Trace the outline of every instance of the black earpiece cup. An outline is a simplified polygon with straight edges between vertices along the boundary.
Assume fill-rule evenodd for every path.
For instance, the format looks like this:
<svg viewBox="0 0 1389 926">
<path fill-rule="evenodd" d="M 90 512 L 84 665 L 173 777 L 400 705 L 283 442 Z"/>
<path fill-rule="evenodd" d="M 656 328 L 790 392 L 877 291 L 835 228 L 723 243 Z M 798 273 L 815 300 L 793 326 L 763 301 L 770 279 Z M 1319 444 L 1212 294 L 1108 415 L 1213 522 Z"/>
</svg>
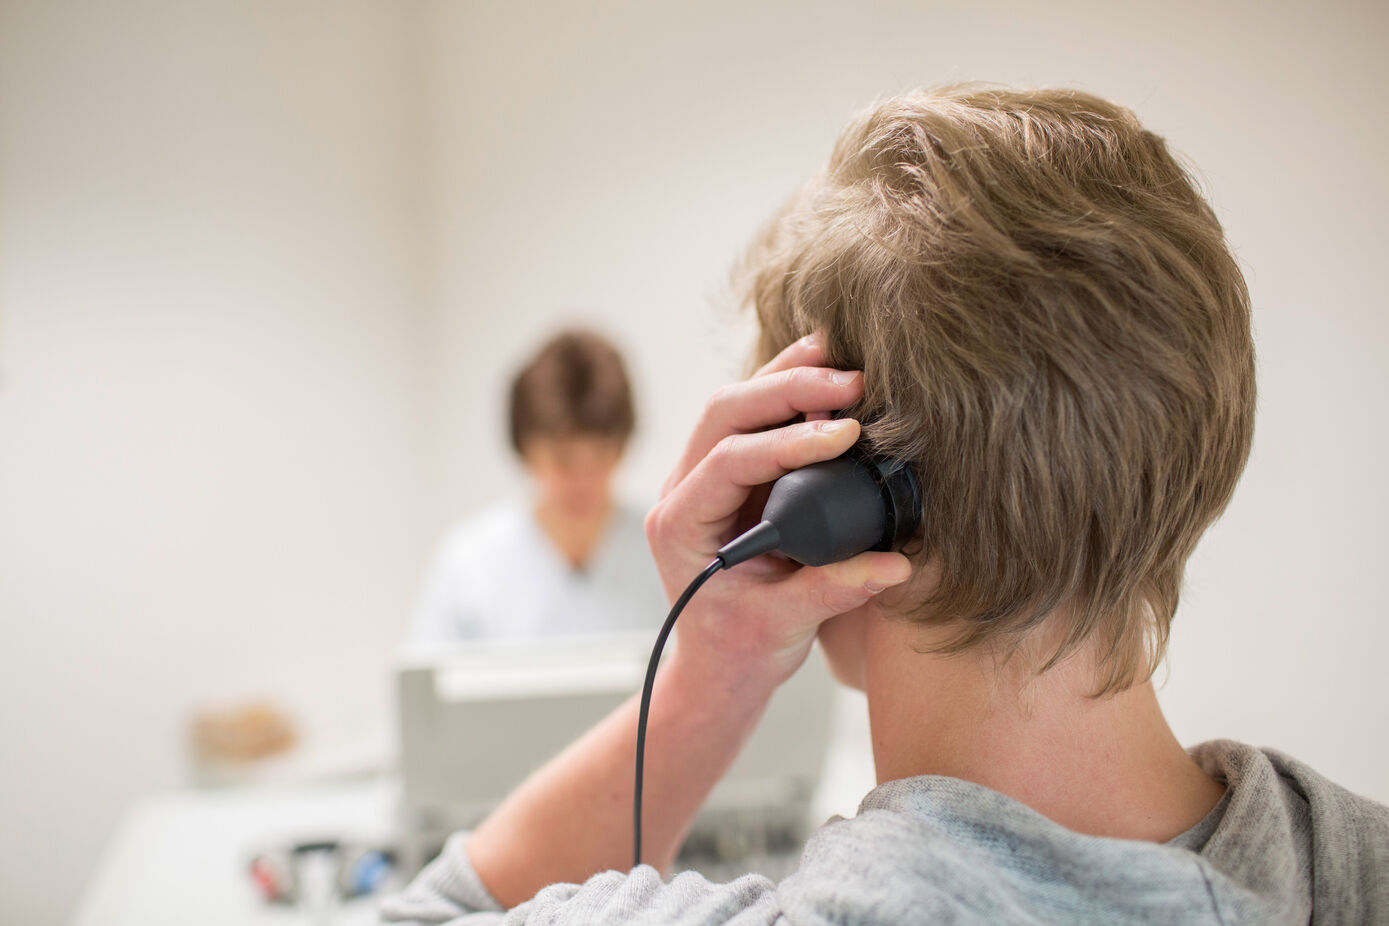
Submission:
<svg viewBox="0 0 1389 926">
<path fill-rule="evenodd" d="M 832 460 L 814 464 L 789 473 L 774 484 L 763 512 L 763 519 L 773 522 L 780 536 L 779 552 L 804 565 L 818 566 L 840 561 L 875 548 L 883 541 L 889 518 L 879 481 L 864 461 L 855 455 L 846 455 Z"/>
<path fill-rule="evenodd" d="M 923 514 L 923 501 L 920 485 L 913 469 L 899 461 L 883 457 L 871 457 L 865 454 L 860 458 L 864 465 L 870 467 L 879 486 L 885 511 L 886 521 L 881 541 L 874 549 L 880 551 L 898 551 L 914 537 L 921 525 Z"/>
</svg>

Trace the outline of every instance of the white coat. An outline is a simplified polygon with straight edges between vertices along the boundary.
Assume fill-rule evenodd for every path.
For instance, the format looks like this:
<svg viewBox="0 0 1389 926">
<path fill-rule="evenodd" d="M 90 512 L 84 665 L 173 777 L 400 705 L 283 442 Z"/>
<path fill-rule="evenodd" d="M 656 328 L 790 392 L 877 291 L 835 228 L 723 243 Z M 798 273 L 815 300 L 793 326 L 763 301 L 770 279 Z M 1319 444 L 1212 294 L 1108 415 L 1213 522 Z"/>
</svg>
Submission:
<svg viewBox="0 0 1389 926">
<path fill-rule="evenodd" d="M 643 525 L 644 511 L 620 504 L 583 570 L 573 568 L 537 523 L 532 506 L 518 499 L 499 503 L 457 525 L 445 537 L 426 576 L 406 640 L 407 645 L 444 643 L 472 639 L 518 639 L 542 636 L 660 629 L 669 607 L 646 541 Z"/>
</svg>

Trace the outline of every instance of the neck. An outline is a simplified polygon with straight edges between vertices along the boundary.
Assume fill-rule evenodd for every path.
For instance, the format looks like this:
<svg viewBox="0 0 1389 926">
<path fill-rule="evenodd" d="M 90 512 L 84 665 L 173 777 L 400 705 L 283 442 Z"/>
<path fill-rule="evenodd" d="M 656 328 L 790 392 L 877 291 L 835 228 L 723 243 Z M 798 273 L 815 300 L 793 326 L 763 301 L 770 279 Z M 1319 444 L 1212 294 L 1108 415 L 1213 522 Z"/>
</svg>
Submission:
<svg viewBox="0 0 1389 926">
<path fill-rule="evenodd" d="M 1093 663 L 1081 654 L 1036 677 L 1011 664 L 1000 667 L 991 655 L 970 651 L 952 656 L 921 653 L 922 629 L 900 621 L 874 617 L 865 627 L 865 686 L 868 696 L 874 755 L 879 782 L 929 773 L 964 779 L 1005 794 L 1069 829 L 1087 834 L 1162 842 L 1196 825 L 1222 795 L 1224 787 L 1207 776 L 1182 748 L 1165 721 L 1150 682 L 1098 699 L 1090 697 L 1094 684 Z"/>
<path fill-rule="evenodd" d="M 613 509 L 611 498 L 589 511 L 575 512 L 542 499 L 536 506 L 536 518 L 541 528 L 572 568 L 583 569 L 592 557 L 603 534 Z"/>
</svg>

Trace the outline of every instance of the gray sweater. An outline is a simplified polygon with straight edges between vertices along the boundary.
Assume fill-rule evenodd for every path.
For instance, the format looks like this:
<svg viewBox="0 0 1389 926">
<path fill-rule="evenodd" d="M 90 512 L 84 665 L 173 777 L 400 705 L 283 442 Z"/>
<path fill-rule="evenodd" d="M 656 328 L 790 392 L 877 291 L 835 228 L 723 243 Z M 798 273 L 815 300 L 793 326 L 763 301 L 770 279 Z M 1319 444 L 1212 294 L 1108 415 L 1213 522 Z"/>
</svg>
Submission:
<svg viewBox="0 0 1389 926">
<path fill-rule="evenodd" d="M 681 924 L 807 924 L 1160 924 L 1389 924 L 1389 808 L 1349 793 L 1290 757 L 1228 741 L 1213 741 L 1192 751 L 1207 772 L 1227 783 L 1227 794 L 1199 825 L 1166 844 L 1086 836 L 1065 829 L 1008 797 L 974 784 L 936 775 L 885 782 L 867 795 L 853 819 L 833 818 L 809 838 L 796 872 L 778 884 L 756 874 L 718 885 L 688 871 L 665 884 L 651 866 L 597 874 L 581 885 L 555 884 L 505 913 L 473 872 L 465 851 L 466 834 L 457 834 L 402 895 L 386 901 L 381 911 L 388 922 L 472 926 L 487 924 L 599 924 L 635 922 Z"/>
</svg>

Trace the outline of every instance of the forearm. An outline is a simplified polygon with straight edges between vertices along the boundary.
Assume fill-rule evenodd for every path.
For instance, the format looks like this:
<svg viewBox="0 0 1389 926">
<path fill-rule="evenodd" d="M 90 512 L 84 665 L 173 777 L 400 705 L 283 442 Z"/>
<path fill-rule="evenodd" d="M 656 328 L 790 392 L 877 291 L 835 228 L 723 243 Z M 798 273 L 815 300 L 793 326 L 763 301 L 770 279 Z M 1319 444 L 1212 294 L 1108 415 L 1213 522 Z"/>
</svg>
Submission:
<svg viewBox="0 0 1389 926">
<path fill-rule="evenodd" d="M 508 908 L 528 899 L 540 888 L 555 882 L 582 882 L 598 871 L 630 868 L 632 853 L 633 766 L 639 700 L 634 696 L 528 779 L 475 831 L 468 843 L 469 860 L 492 894 Z M 662 869 L 669 866 L 700 805 L 734 759 L 765 707 L 773 686 L 759 680 L 727 674 L 717 666 L 696 664 L 676 650 L 661 668 L 655 682 L 648 725 L 643 810 L 643 860 Z"/>
</svg>

